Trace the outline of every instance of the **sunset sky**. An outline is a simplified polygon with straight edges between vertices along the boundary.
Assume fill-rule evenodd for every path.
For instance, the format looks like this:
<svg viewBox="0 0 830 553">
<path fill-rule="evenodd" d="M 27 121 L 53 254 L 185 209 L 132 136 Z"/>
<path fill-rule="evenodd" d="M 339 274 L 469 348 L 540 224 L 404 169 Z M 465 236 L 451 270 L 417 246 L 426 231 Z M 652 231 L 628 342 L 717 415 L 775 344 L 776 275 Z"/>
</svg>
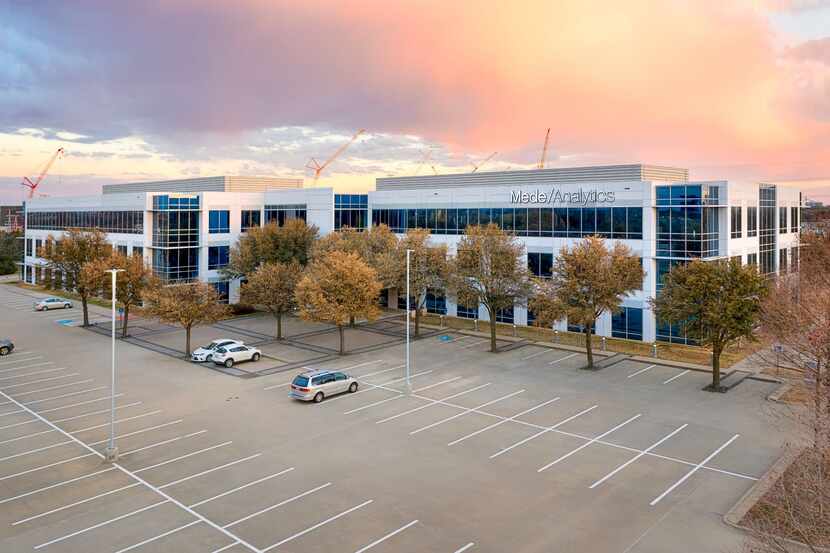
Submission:
<svg viewBox="0 0 830 553">
<path fill-rule="evenodd" d="M 808 197 L 830 202 L 830 0 L 635 0 L 401 1 L 355 2 L 235 0 L 47 1 L 0 0 L 0 203 L 21 199 L 20 177 L 35 174 L 56 148 L 64 146 L 68 155 L 56 164 L 42 191 L 52 196 L 99 192 L 101 183 L 208 175 L 310 176 L 304 166 L 310 156 L 325 158 L 360 127 L 369 130 L 326 174 L 321 183 L 346 191 L 369 190 L 378 176 L 432 173 L 431 167 L 418 165 L 423 152 L 431 149 L 432 163 L 440 172 L 463 172 L 495 150 L 500 153 L 481 170 L 530 168 L 538 158 L 546 128 L 551 127 L 550 166 L 640 162 L 688 167 L 692 178 L 798 182 Z"/>
</svg>

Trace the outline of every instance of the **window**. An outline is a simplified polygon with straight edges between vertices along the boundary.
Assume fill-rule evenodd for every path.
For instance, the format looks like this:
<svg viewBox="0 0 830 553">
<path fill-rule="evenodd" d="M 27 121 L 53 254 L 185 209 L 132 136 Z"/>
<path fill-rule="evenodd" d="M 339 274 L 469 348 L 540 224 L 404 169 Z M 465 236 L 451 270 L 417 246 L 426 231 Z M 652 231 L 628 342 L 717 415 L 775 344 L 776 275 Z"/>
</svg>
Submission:
<svg viewBox="0 0 830 553">
<path fill-rule="evenodd" d="M 211 210 L 209 213 L 209 233 L 213 234 L 218 233 L 226 233 L 230 232 L 229 223 L 229 210 Z"/>
<path fill-rule="evenodd" d="M 127 245 L 117 245 L 116 248 L 117 252 L 122 255 L 126 256 L 128 251 L 128 249 Z"/>
<path fill-rule="evenodd" d="M 364 194 L 335 194 L 334 201 L 334 217 L 335 231 L 346 227 L 358 230 L 365 230 L 368 225 L 368 195 Z M 418 213 L 419 219 L 419 227 L 435 229 L 435 233 L 440 233 L 436 230 L 438 219 L 436 210 L 428 210 L 432 213 L 427 214 L 426 210 L 417 210 L 424 213 Z M 431 219 L 427 222 L 428 214 Z M 423 222 L 419 217 L 424 216 Z M 442 219 L 442 225 L 446 223 Z"/>
<path fill-rule="evenodd" d="M 261 214 L 260 210 L 241 210 L 241 232 L 246 232 L 249 228 L 259 227 L 261 224 Z"/>
<path fill-rule="evenodd" d="M 215 282 L 211 283 L 211 284 L 219 295 L 219 303 L 223 303 L 227 304 L 229 296 L 229 281 L 223 281 L 221 282 Z"/>
<path fill-rule="evenodd" d="M 799 207 L 790 207 L 790 232 L 795 233 L 799 231 Z"/>
<path fill-rule="evenodd" d="M 143 247 L 141 246 L 133 246 L 132 251 L 132 255 L 141 257 L 142 255 L 143 257 Z"/>
<path fill-rule="evenodd" d="M 505 323 L 512 324 L 514 321 L 514 307 L 510 305 L 510 307 L 502 309 L 497 310 L 496 315 L 496 321 L 500 323 Z"/>
<path fill-rule="evenodd" d="M 758 254 L 756 253 L 751 253 L 747 255 L 747 265 L 754 266 L 758 267 L 757 266 L 758 262 Z"/>
<path fill-rule="evenodd" d="M 215 270 L 227 266 L 229 261 L 229 246 L 225 245 L 226 246 L 209 246 L 208 251 L 208 270 Z"/>
<path fill-rule="evenodd" d="M 788 271 L 788 251 L 785 247 L 779 250 L 779 274 L 786 274 Z"/>
<path fill-rule="evenodd" d="M 406 310 L 406 296 L 402 294 L 398 294 L 398 309 Z M 410 298 L 410 310 L 416 309 L 416 304 L 417 300 L 414 296 Z"/>
<path fill-rule="evenodd" d="M 26 245 L 25 249 L 26 253 L 26 256 L 32 256 L 33 254 L 33 239 L 27 237 L 26 241 Z"/>
<path fill-rule="evenodd" d="M 425 303 L 427 312 L 429 313 L 446 315 L 447 311 L 446 302 L 446 297 L 442 292 L 438 291 L 429 290 L 426 295 Z"/>
<path fill-rule="evenodd" d="M 528 252 L 528 270 L 532 275 L 543 278 L 550 278 L 552 274 L 553 254 L 551 253 L 540 253 Z"/>
<path fill-rule="evenodd" d="M 787 226 L 787 207 L 779 207 L 779 233 L 785 233 L 788 231 Z"/>
<path fill-rule="evenodd" d="M 79 228 L 86 229 L 97 228 L 105 232 L 143 234 L 143 211 L 87 211 L 57 212 L 51 211 L 49 212 L 28 212 L 27 217 L 27 228 L 41 230 L 65 230 L 69 228 Z"/>
<path fill-rule="evenodd" d="M 642 340 L 643 326 L 643 322 L 642 309 L 638 308 L 623 307 L 619 312 L 612 314 L 612 337 L 636 340 Z"/>
<path fill-rule="evenodd" d="M 286 220 L 291 219 L 300 219 L 307 222 L 307 208 L 306 204 L 279 204 L 275 205 L 265 205 L 265 223 L 275 223 L 279 226 L 283 226 Z"/>
<path fill-rule="evenodd" d="M 334 372 L 335 381 L 345 381 L 347 378 L 346 374 L 339 372 L 335 373 Z"/>
<path fill-rule="evenodd" d="M 568 322 L 567 329 L 569 332 L 584 333 L 585 329 L 584 325 Z M 592 333 L 596 333 L 595 323 L 591 325 L 591 329 Z"/>
<path fill-rule="evenodd" d="M 466 306 L 458 303 L 457 308 L 457 315 L 459 318 L 478 319 L 478 306 Z"/>
<path fill-rule="evenodd" d="M 757 236 L 758 232 L 758 208 L 755 206 L 751 206 L 747 208 L 747 237 L 753 237 Z"/>
<path fill-rule="evenodd" d="M 730 238 L 741 238 L 742 234 L 742 208 L 739 206 L 732 206 L 730 209 Z"/>
</svg>

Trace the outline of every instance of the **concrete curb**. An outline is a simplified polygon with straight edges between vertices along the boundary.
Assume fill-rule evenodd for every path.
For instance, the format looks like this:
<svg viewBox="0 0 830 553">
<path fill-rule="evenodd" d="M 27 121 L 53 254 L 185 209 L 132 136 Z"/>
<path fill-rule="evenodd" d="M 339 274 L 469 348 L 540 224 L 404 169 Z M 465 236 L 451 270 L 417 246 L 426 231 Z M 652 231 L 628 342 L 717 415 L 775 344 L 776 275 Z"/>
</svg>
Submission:
<svg viewBox="0 0 830 553">
<path fill-rule="evenodd" d="M 730 526 L 748 534 L 753 533 L 750 528 L 741 524 L 742 520 L 751 509 L 769 490 L 799 455 L 804 451 L 802 447 L 789 450 L 777 460 L 767 471 L 738 501 L 723 517 L 723 521 Z M 807 546 L 799 542 L 785 538 L 778 538 L 794 547 L 796 551 L 811 552 Z M 829 551 L 822 547 L 819 551 Z"/>
<path fill-rule="evenodd" d="M 776 402 L 782 402 L 782 397 L 792 388 L 791 384 L 784 382 L 779 381 L 780 385 L 772 392 L 765 398 L 769 401 Z"/>
</svg>

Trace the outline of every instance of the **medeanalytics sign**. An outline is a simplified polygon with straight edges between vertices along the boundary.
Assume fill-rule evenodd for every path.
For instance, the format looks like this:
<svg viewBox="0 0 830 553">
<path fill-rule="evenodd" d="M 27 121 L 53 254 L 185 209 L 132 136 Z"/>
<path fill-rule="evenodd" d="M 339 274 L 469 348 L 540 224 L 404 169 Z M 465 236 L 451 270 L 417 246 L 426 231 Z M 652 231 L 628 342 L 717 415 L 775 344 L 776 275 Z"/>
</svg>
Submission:
<svg viewBox="0 0 830 553">
<path fill-rule="evenodd" d="M 568 191 L 564 192 L 556 188 L 553 188 L 548 192 L 537 189 L 531 192 L 516 190 L 511 190 L 511 204 L 569 204 L 584 205 L 600 203 L 613 203 L 615 200 L 615 192 L 611 191 L 602 191 L 592 190 L 586 191 L 581 188 L 574 191 Z"/>
</svg>

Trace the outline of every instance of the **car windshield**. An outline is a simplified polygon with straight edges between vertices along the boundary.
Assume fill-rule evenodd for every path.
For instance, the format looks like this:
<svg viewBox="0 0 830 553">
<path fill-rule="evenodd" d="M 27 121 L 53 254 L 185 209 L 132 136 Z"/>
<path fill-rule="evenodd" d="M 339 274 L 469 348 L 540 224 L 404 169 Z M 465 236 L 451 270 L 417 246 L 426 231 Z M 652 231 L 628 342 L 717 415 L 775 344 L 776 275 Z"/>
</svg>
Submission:
<svg viewBox="0 0 830 553">
<path fill-rule="evenodd" d="M 308 385 L 309 379 L 306 377 L 301 375 L 297 375 L 293 381 L 293 384 L 298 386 L 305 387 Z"/>
<path fill-rule="evenodd" d="M 218 353 L 226 353 L 227 351 L 225 348 L 221 347 L 217 348 L 214 350 Z"/>
</svg>

